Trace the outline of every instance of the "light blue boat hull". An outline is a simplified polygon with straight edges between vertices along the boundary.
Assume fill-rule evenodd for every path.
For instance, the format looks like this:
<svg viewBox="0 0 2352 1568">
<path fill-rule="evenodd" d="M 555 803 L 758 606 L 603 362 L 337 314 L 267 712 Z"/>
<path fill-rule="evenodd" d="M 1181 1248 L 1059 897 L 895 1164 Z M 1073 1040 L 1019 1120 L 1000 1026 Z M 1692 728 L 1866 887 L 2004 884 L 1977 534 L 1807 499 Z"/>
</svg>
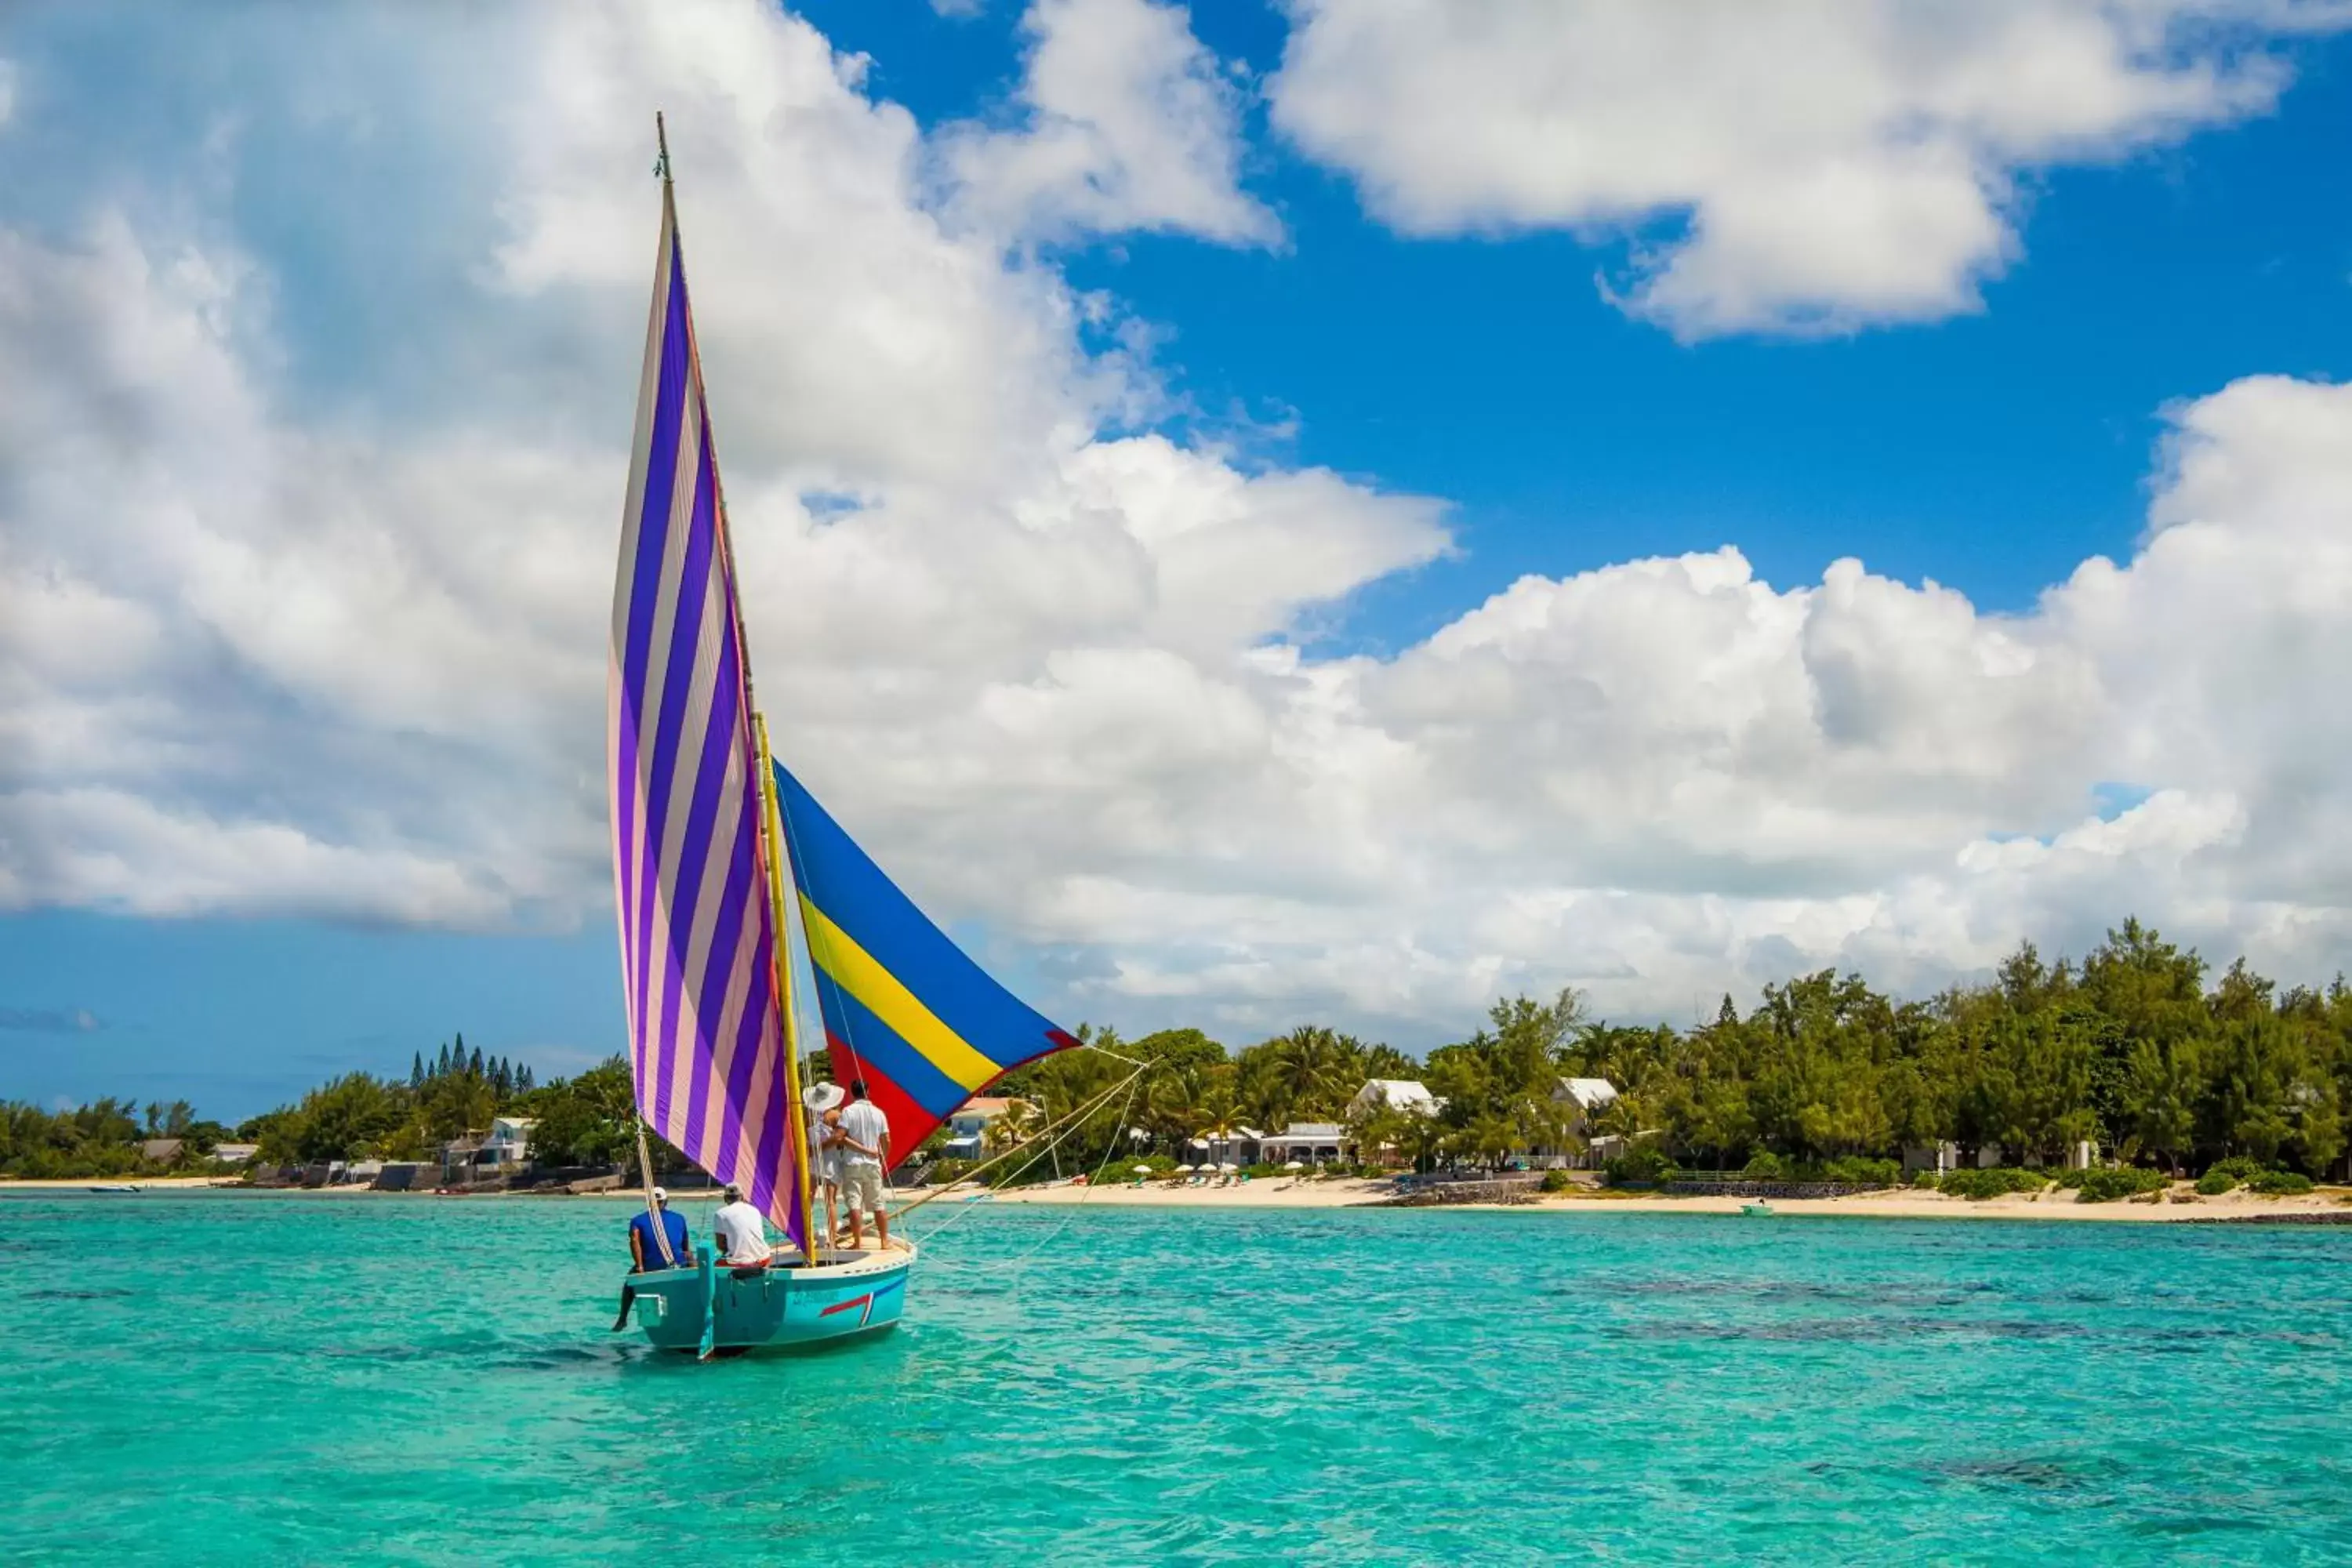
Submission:
<svg viewBox="0 0 2352 1568">
<path fill-rule="evenodd" d="M 707 1247 L 701 1247 L 694 1268 L 628 1275 L 625 1282 L 635 1289 L 635 1321 L 648 1342 L 659 1349 L 717 1353 L 814 1346 L 888 1330 L 903 1316 L 914 1252 L 910 1249 L 852 1256 L 812 1268 L 803 1266 L 738 1271 L 711 1264 Z"/>
</svg>

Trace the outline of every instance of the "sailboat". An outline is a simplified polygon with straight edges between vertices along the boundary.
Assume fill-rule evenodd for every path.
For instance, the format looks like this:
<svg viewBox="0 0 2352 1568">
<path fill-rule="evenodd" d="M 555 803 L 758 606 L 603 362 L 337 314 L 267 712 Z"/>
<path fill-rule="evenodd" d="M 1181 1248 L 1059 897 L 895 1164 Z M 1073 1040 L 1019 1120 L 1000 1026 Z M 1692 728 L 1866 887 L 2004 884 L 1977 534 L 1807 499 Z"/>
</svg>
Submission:
<svg viewBox="0 0 2352 1568">
<path fill-rule="evenodd" d="M 661 226 L 614 601 L 608 702 L 610 806 L 623 974 L 647 1213 L 656 1212 L 647 1128 L 719 1183 L 736 1185 L 783 1236 L 768 1267 L 730 1268 L 703 1242 L 677 1256 L 656 1215 L 650 1227 L 662 1255 L 627 1279 L 623 1312 L 656 1347 L 709 1354 L 803 1346 L 888 1329 L 902 1320 L 919 1258 L 910 1241 L 844 1248 L 813 1225 L 812 1116 L 802 1108 L 812 1065 L 794 1005 L 805 973 L 822 1018 L 829 1063 L 844 1085 L 858 1082 L 888 1121 L 887 1166 L 900 1164 L 958 1108 L 1016 1067 L 1081 1042 L 1013 996 L 949 942 L 771 752 L 768 725 L 755 700 L 749 644 L 690 306 L 665 128 L 656 116 Z"/>
</svg>

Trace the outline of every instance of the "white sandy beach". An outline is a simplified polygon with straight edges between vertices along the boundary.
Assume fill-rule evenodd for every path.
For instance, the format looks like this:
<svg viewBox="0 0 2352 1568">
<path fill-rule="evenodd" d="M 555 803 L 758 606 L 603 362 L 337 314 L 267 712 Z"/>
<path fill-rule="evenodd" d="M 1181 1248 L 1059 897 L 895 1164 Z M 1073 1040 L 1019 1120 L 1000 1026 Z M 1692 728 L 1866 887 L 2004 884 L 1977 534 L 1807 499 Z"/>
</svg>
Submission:
<svg viewBox="0 0 2352 1568">
<path fill-rule="evenodd" d="M 2178 1184 L 2163 1203 L 2081 1204 L 2074 1193 L 2063 1191 L 1971 1201 L 1916 1189 L 1894 1189 L 1834 1198 L 1771 1200 L 1774 1216 L 1991 1219 L 2160 1223 L 2273 1215 L 2345 1213 L 2352 1193 L 2326 1188 L 2306 1195 L 2270 1198 L 2240 1191 L 2216 1197 L 2199 1197 Z M 1391 1195 L 1386 1183 L 1351 1179 L 1298 1182 L 1273 1181 L 1226 1187 L 1187 1187 L 1166 1184 L 1106 1185 L 1098 1189 L 1066 1183 L 1000 1192 L 988 1202 L 1181 1208 L 1327 1208 L 1367 1205 Z M 1505 1205 L 1520 1212 L 1597 1214 L 1738 1214 L 1746 1200 L 1733 1197 L 1615 1194 L 1596 1187 L 1542 1197 L 1531 1204 Z"/>
<path fill-rule="evenodd" d="M 2160 1203 L 2124 1201 L 2083 1205 L 2073 1192 L 2059 1191 L 1970 1201 L 1917 1189 L 1893 1189 L 1833 1198 L 1770 1200 L 1774 1217 L 1873 1217 L 1915 1219 L 2012 1219 L 2104 1223 L 2163 1223 L 2274 1215 L 2342 1214 L 2352 1210 L 2352 1190 L 2327 1187 L 2302 1196 L 2263 1197 L 2241 1190 L 2219 1196 L 2200 1196 L 2178 1183 Z M 1394 1194 L 1386 1182 L 1348 1178 L 1296 1181 L 1275 1179 L 1231 1186 L 1187 1187 L 1170 1183 L 1088 1184 L 1066 1182 L 1003 1190 L 981 1198 L 978 1187 L 952 1189 L 935 1196 L 900 1192 L 898 1206 L 904 1209 L 920 1194 L 935 1215 L 971 1199 L 1001 1204 L 1191 1209 L 1307 1210 L 1373 1205 Z M 1458 1205 L 1542 1213 L 1738 1215 L 1745 1200 L 1734 1197 L 1620 1194 L 1593 1185 L 1522 1204 Z M 236 1186 L 233 1180 L 198 1176 L 137 1179 L 127 1184 L 145 1191 Z M 288 1196 L 362 1195 L 400 1200 L 438 1196 L 431 1194 L 368 1194 L 366 1189 L 348 1187 L 254 1189 Z M 110 1183 L 87 1178 L 72 1180 L 0 1180 L 0 1191 L 77 1191 Z M 461 1201 L 564 1201 L 562 1194 L 481 1194 L 464 1195 Z M 633 1190 L 582 1195 L 592 1201 L 637 1201 Z"/>
</svg>

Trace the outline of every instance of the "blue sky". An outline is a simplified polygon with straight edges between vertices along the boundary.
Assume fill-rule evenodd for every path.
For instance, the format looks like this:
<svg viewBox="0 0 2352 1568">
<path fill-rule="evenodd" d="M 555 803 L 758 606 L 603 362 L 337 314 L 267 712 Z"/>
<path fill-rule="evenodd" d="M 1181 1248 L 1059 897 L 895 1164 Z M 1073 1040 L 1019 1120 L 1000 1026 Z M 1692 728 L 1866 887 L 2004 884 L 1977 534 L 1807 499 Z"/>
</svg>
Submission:
<svg viewBox="0 0 2352 1568">
<path fill-rule="evenodd" d="M 2327 388 L 2352 374 L 2352 36 L 2316 30 L 2247 45 L 2292 70 L 2273 105 L 2243 105 L 2166 131 L 2107 132 L 2096 151 L 2021 154 L 1990 163 L 2014 254 L 1969 284 L 1980 303 L 1864 311 L 1830 331 L 1679 328 L 1627 304 L 1651 261 L 1682 241 L 1691 206 L 1662 199 L 1621 219 L 1441 224 L 1417 232 L 1366 192 L 1380 177 L 1290 110 L 1278 78 L 1308 13 L 1259 4 L 1199 4 L 1183 19 L 1226 86 L 1223 146 L 1238 183 L 1180 208 L 973 234 L 988 162 L 1051 117 L 1025 75 L 1038 35 L 1017 5 L 942 16 L 920 0 L 814 0 L 798 13 L 845 53 L 868 57 L 862 85 L 810 88 L 838 120 L 887 101 L 911 110 L 921 145 L 949 147 L 959 127 L 999 137 L 958 177 L 933 173 L 889 194 L 957 255 L 984 257 L 1018 334 L 1052 336 L 1020 291 L 1042 280 L 1109 313 L 1037 361 L 1021 385 L 1080 399 L 1068 363 L 1100 366 L 1118 330 L 1150 339 L 1148 395 L 1091 407 L 1097 443 L 1158 431 L 1192 468 L 1276 480 L 1317 468 L 1344 479 L 1355 565 L 1284 609 L 1250 644 L 1342 665 L 1351 655 L 1392 676 L 1379 702 L 1433 663 L 1423 647 L 1468 636 L 1485 602 L 1527 576 L 1554 584 L 1732 545 L 1781 595 L 1811 591 L 1834 561 L 1859 557 L 1873 577 L 1958 590 L 1974 617 L 1969 637 L 1998 639 L 2010 616 L 2047 667 L 2071 658 L 2053 627 L 2097 618 L 2037 613 L 2043 594 L 2092 556 L 2129 563 L 2147 538 L 2152 506 L 2168 493 L 2209 508 L 2236 503 L 2173 484 L 2160 453 L 2168 437 L 2255 462 L 2247 429 L 2289 427 L 2216 398 L 2251 377 Z M 2315 806 L 2281 784 L 2315 765 L 2284 754 L 2239 776 L 2210 759 L 2261 752 L 2158 695 L 2121 714 L 2093 755 L 2019 740 L 2021 725 L 2071 728 L 2059 697 L 2002 709 L 1981 744 L 1945 736 L 1927 750 L 2054 759 L 1959 781 L 1919 759 L 1859 782 L 1829 770 L 1768 786 L 1832 816 L 1845 791 L 1925 804 L 1854 853 L 1797 845 L 1772 856 L 1725 850 L 1702 822 L 1665 827 L 1579 768 L 1605 743 L 1669 764 L 1668 742 L 1619 724 L 1526 764 L 1525 715 L 1490 750 L 1554 781 L 1498 811 L 1523 839 L 1467 836 L 1449 858 L 1398 872 L 1397 906 L 1581 907 L 1661 934 L 1610 948 L 1580 923 L 1530 936 L 1506 922 L 1467 952 L 1407 942 L 1425 991 L 1384 988 L 1386 897 L 1345 854 L 1265 881 L 1245 866 L 1212 889 L 1194 871 L 1244 837 L 1246 801 L 1212 806 L 1149 842 L 1060 842 L 1042 796 L 1002 862 L 960 868 L 945 817 L 978 816 L 1010 785 L 977 761 L 928 798 L 902 780 L 858 829 L 884 860 L 1016 980 L 1075 1020 L 1140 1028 L 1199 1020 L 1233 1040 L 1308 1016 L 1330 1016 L 1422 1049 L 1475 1023 L 1479 994 L 1556 984 L 1600 987 L 1619 1014 L 1676 1017 L 1775 956 L 1861 965 L 1890 984 L 1979 973 L 1984 956 L 2021 934 L 2079 944 L 2145 899 L 2160 921 L 2169 900 L 2206 941 L 2323 975 L 2344 962 L 2332 900 L 2289 884 L 2266 826 Z M 343 1068 L 400 1068 L 457 1032 L 488 1051 L 573 1071 L 623 1036 L 611 942 L 594 879 L 593 737 L 505 766 L 517 723 L 481 718 L 479 730 L 432 734 L 413 718 L 298 739 L 326 699 L 232 631 L 201 645 L 228 650 L 217 681 L 128 674 L 89 711 L 249 737 L 248 763 L 192 763 L 143 798 L 252 827 L 284 820 L 341 868 L 253 887 L 227 868 L 192 873 L 166 908 L 128 890 L 145 858 L 186 854 L 158 829 L 77 844 L 76 866 L 121 862 L 124 875 L 42 871 L 29 847 L 50 818 L 0 815 L 0 840 L 19 839 L 17 863 L 0 858 L 0 1097 L 182 1096 L 241 1117 Z M 655 221 L 648 193 L 613 175 L 617 208 L 643 218 L 625 257 L 594 225 L 561 237 L 538 272 L 503 258 L 541 178 L 548 190 L 610 149 L 534 147 L 530 126 L 491 125 L 456 163 L 414 128 L 473 114 L 475 39 L 431 34 L 445 19 L 328 8 L 305 47 L 399 39 L 348 122 L 373 131 L 319 131 L 342 123 L 298 90 L 305 62 L 236 57 L 239 28 L 133 118 L 108 112 L 154 78 L 171 40 L 142 35 L 132 12 L 21 14 L 0 25 L 0 148 L 88 143 L 100 176 L 85 189 L 52 172 L 0 193 L 1 263 L 34 276 L 49 248 L 88 260 L 101 198 L 128 214 L 152 277 L 205 264 L 235 322 L 219 349 L 253 395 L 272 452 L 352 443 L 345 481 L 435 423 L 432 401 L 454 379 L 461 406 L 498 405 L 482 429 L 542 440 L 577 407 L 587 477 L 608 484 L 642 308 L 630 287 Z M 846 438 L 793 446 L 790 390 L 714 370 L 717 416 L 733 481 L 824 548 L 789 498 L 845 485 L 898 528 L 954 527 L 954 510 Z M 2048 892 L 2052 869 L 2020 870 L 2006 900 L 1939 932 L 1922 877 L 2017 838 L 2055 853 L 2085 820 L 2212 826 L 2195 851 L 2147 850 L 2151 878 Z M 730 247 L 730 192 L 760 198 L 757 134 L 740 154 L 690 100 L 665 99 L 679 126 L 692 267 L 708 339 L 772 265 L 747 243 Z M 128 599 L 128 567 L 89 563 L 43 531 L 51 448 L 19 432 L 1 451 L 0 555 L 53 587 L 81 574 Z M 1661 863 L 1654 889 L 1614 863 L 1580 863 L 1516 883 L 1496 869 L 1573 837 Z M 137 426 L 169 493 L 197 478 L 204 432 L 166 411 Z M 502 890 L 488 901 L 373 903 L 350 882 L 439 875 Z M 1823 937 L 1800 910 L 1782 928 L 1744 924 L 1707 899 L 1877 910 Z M 62 761 L 13 786 L 54 802 L 103 781 L 131 795 L 151 787 Z M 558 847 L 505 844 L 505 821 L 588 803 Z M 398 797 L 339 799 L 336 770 L 414 769 Z M 1216 796 L 1181 771 L 1115 780 L 1119 799 Z M 140 381 L 138 396 L 206 398 L 205 374 L 168 363 Z M 2226 843 L 2252 868 L 2237 882 L 2165 880 Z M 997 613 L 983 599 L 929 611 L 943 643 Z M 1001 710 L 971 693 L 940 696 L 935 736 Z M 610 548 L 592 483 L 576 512 L 584 560 Z M 1375 523 L 1379 498 L 1433 498 L 1432 521 Z M 2340 502 L 2332 479 L 2288 483 L 2303 519 Z M 1219 233 L 1254 203 L 1279 222 L 1274 243 Z M 594 626 L 593 568 L 549 588 Z M 1055 730 L 1083 772 L 1108 753 L 1095 731 Z M 164 624 L 205 595 L 142 581 Z M 2247 621 L 2215 616 L 2212 636 L 2263 622 L 2263 584 L 2241 584 Z M 418 325 L 448 297 L 488 338 Z M 40 734 L 73 728 L 26 697 L 16 718 Z M 563 701 L 592 689 L 601 649 L 588 641 Z M 1328 931 L 1246 896 L 1336 911 Z M 509 343 L 516 358 L 478 378 L 481 342 Z M 1032 674 L 1076 645 L 1040 633 Z M 499 47 L 556 49 L 520 21 Z M 316 776 L 257 760 L 287 745 Z M 496 661 L 448 690 L 498 686 Z M 747 317 L 734 342 L 791 328 Z M 829 796 L 862 784 L 836 761 Z M 1263 978 L 1280 969 L 1314 977 L 1293 986 Z"/>
</svg>

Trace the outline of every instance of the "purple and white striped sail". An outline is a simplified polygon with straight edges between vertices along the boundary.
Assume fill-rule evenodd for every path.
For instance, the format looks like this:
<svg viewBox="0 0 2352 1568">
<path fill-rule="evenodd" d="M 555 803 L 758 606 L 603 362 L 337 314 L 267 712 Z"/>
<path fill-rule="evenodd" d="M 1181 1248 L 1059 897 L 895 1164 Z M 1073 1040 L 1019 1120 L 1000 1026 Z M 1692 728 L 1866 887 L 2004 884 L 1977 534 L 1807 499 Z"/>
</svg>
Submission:
<svg viewBox="0 0 2352 1568">
<path fill-rule="evenodd" d="M 734 1183 L 796 1243 L 806 1234 L 789 1144 L 796 1121 L 787 1106 L 772 912 L 760 827 L 761 809 L 741 623 L 671 192 L 665 179 L 662 228 L 613 610 L 609 689 L 610 798 L 624 982 L 637 1104 L 647 1124 L 719 1181 Z"/>
</svg>

